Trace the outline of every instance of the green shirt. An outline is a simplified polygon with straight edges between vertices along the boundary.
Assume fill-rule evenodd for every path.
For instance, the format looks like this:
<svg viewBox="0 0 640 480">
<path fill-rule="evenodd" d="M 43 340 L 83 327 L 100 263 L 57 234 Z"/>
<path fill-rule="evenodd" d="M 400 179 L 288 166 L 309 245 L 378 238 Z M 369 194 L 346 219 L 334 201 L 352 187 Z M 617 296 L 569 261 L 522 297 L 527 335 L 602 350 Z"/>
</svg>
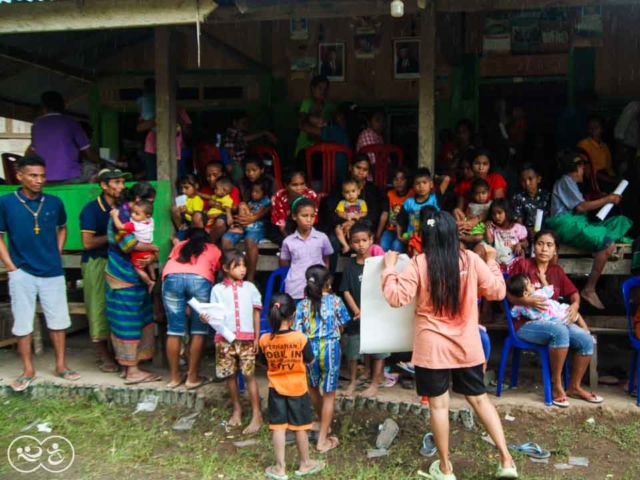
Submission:
<svg viewBox="0 0 640 480">
<path fill-rule="evenodd" d="M 302 150 L 310 146 L 315 144 L 315 141 L 310 138 L 309 137 L 306 132 L 300 131 L 297 139 L 296 144 L 295 156 L 297 156 L 300 150 Z M 312 98 L 306 98 L 302 103 L 299 110 L 299 113 L 304 113 L 308 114 L 314 106 L 316 104 Z M 335 109 L 332 104 L 325 103 L 323 107 L 322 115 L 325 120 L 329 120 L 332 114 Z"/>
</svg>

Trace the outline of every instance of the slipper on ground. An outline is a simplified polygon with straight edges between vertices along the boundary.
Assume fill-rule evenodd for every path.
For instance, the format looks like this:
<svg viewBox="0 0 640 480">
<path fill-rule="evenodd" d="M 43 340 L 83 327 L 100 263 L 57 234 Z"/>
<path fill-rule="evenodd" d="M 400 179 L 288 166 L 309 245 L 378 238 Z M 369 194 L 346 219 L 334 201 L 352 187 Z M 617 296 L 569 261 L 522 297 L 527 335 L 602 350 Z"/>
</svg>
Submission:
<svg viewBox="0 0 640 480">
<path fill-rule="evenodd" d="M 553 398 L 552 404 L 560 408 L 568 408 L 571 404 L 568 402 L 566 397 L 558 397 L 554 399 Z"/>
<path fill-rule="evenodd" d="M 337 448 L 340 444 L 339 440 L 335 436 L 331 436 L 327 438 L 328 442 L 329 440 L 330 446 L 322 450 L 318 449 L 318 452 L 322 454 L 326 453 L 333 449 Z"/>
<path fill-rule="evenodd" d="M 36 377 L 35 374 L 33 377 L 27 376 L 21 376 L 16 379 L 11 385 L 12 390 L 15 392 L 21 392 L 25 390 L 32 384 Z M 17 382 L 17 386 L 15 388 L 14 386 Z"/>
<path fill-rule="evenodd" d="M 304 471 L 297 470 L 294 472 L 294 476 L 298 478 L 302 478 L 308 476 L 316 474 L 323 470 L 326 466 L 325 462 L 321 461 L 316 461 L 316 466 L 311 469 L 307 471 L 302 472 Z"/>
<path fill-rule="evenodd" d="M 569 394 L 570 398 L 583 400 L 589 403 L 598 404 L 604 403 L 604 399 L 593 392 L 589 392 L 585 395 L 584 395 L 576 393 Z"/>
<path fill-rule="evenodd" d="M 277 480 L 289 480 L 288 476 L 286 474 L 284 475 L 278 475 L 278 474 L 274 472 L 274 466 L 269 466 L 265 471 L 265 476 L 270 479 Z"/>
</svg>

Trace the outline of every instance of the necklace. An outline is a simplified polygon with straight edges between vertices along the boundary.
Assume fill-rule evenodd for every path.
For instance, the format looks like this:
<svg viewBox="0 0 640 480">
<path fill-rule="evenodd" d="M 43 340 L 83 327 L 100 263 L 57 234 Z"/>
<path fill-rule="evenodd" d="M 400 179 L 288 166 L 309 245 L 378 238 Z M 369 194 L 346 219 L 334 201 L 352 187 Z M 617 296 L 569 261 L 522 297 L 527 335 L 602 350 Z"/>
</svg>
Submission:
<svg viewBox="0 0 640 480">
<path fill-rule="evenodd" d="M 22 199 L 19 195 L 17 191 L 14 193 L 16 197 L 27 210 L 33 215 L 34 219 L 34 232 L 37 236 L 40 232 L 40 229 L 38 221 L 38 217 L 42 209 L 45 200 L 45 196 L 43 194 L 41 197 L 38 208 L 35 212 L 27 205 L 26 201 Z"/>
</svg>

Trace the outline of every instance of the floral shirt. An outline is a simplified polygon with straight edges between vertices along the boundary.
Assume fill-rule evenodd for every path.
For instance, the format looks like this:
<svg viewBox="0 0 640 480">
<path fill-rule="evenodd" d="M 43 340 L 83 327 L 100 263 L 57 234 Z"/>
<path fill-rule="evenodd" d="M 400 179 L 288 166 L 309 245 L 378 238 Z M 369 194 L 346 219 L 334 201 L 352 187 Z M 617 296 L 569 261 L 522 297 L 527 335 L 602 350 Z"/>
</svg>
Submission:
<svg viewBox="0 0 640 480">
<path fill-rule="evenodd" d="M 287 190 L 285 189 L 279 189 L 273 196 L 271 200 L 271 220 L 273 224 L 279 227 L 285 227 L 286 221 L 290 214 L 290 205 Z M 319 207 L 319 201 L 318 196 L 315 191 L 314 191 L 307 187 L 303 193 L 303 196 L 312 200 Z M 318 220 L 317 213 L 316 213 L 316 224 Z"/>
<path fill-rule="evenodd" d="M 526 192 L 522 191 L 515 194 L 512 199 L 512 207 L 516 218 L 521 218 L 524 226 L 528 229 L 532 229 L 535 224 L 536 212 L 538 209 L 543 210 L 545 219 L 549 216 L 551 195 L 549 191 L 543 189 L 539 189 L 535 197 L 530 197 Z"/>
<path fill-rule="evenodd" d="M 310 341 L 333 340 L 338 340 L 340 337 L 340 327 L 350 321 L 350 316 L 346 307 L 341 298 L 333 294 L 326 294 L 322 297 L 320 309 L 320 318 L 318 318 L 313 308 L 313 302 L 307 298 L 303 299 L 297 306 L 294 318 L 294 330 L 300 331 L 306 335 Z"/>
</svg>

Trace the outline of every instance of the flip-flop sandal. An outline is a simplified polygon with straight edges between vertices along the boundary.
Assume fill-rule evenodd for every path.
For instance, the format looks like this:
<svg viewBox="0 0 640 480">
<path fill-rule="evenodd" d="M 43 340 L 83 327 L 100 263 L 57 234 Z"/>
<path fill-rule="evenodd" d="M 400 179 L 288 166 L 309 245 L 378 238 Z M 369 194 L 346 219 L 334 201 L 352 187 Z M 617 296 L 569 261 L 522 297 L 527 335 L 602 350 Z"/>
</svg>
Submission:
<svg viewBox="0 0 640 480">
<path fill-rule="evenodd" d="M 518 473 L 516 468 L 515 465 L 512 467 L 504 467 L 500 466 L 497 471 L 496 476 L 496 478 L 501 479 L 517 479 L 518 477 Z"/>
<path fill-rule="evenodd" d="M 535 459 L 545 459 L 550 457 L 551 453 L 547 450 L 543 449 L 536 443 L 532 442 L 529 442 L 521 445 L 513 444 L 509 444 L 508 448 L 514 452 L 518 452 Z"/>
<path fill-rule="evenodd" d="M 208 377 L 201 377 L 202 381 L 195 384 L 189 385 L 185 382 L 185 386 L 186 390 L 195 390 L 205 385 L 212 383 L 212 379 Z"/>
<path fill-rule="evenodd" d="M 64 371 L 57 373 L 55 373 L 55 376 L 62 379 L 70 381 L 76 381 L 80 379 L 81 377 L 78 373 L 73 370 L 64 370 Z"/>
<path fill-rule="evenodd" d="M 424 457 L 430 457 L 434 455 L 437 451 L 436 447 L 433 433 L 429 432 L 430 433 L 425 434 L 422 441 L 422 447 L 419 452 L 420 455 Z"/>
<path fill-rule="evenodd" d="M 274 466 L 269 466 L 265 471 L 265 476 L 270 479 L 277 480 L 289 480 L 289 478 L 286 474 L 284 475 L 278 475 L 278 474 L 274 472 Z"/>
<path fill-rule="evenodd" d="M 307 471 L 302 472 L 304 471 L 297 470 L 294 472 L 294 476 L 298 478 L 300 478 L 316 474 L 323 470 L 326 466 L 325 462 L 320 461 L 316 461 L 316 466 L 311 469 Z"/>
<path fill-rule="evenodd" d="M 376 448 L 388 450 L 399 432 L 399 427 L 397 423 L 391 418 L 387 418 L 379 428 L 380 432 L 376 440 Z"/>
<path fill-rule="evenodd" d="M 569 397 L 574 399 L 578 399 L 594 404 L 600 404 L 604 402 L 604 399 L 593 392 L 589 392 L 587 395 L 575 394 L 569 394 Z"/>
<path fill-rule="evenodd" d="M 415 369 L 413 365 L 409 363 L 402 362 L 398 362 L 396 365 L 401 369 L 413 375 L 415 374 Z"/>
<path fill-rule="evenodd" d="M 433 480 L 456 480 L 455 474 L 453 473 L 453 469 L 451 463 L 449 464 L 452 471 L 450 474 L 445 474 L 441 471 L 440 466 L 440 460 L 437 460 L 430 466 L 429 471 L 430 478 Z"/>
<path fill-rule="evenodd" d="M 553 398 L 552 404 L 560 408 L 568 408 L 571 404 L 568 402 L 566 397 L 559 397 L 554 399 Z"/>
<path fill-rule="evenodd" d="M 173 385 L 170 383 L 166 384 L 165 388 L 169 389 L 173 389 L 177 388 L 183 384 L 186 381 L 187 375 L 181 375 L 180 383 Z"/>
<path fill-rule="evenodd" d="M 162 380 L 162 377 L 158 375 L 152 374 L 150 374 L 138 380 L 126 381 L 123 383 L 126 385 L 134 385 L 146 383 L 152 383 L 157 382 Z"/>
<path fill-rule="evenodd" d="M 103 364 L 99 365 L 99 370 L 104 373 L 119 373 L 120 369 L 118 365 L 114 364 L 107 364 L 101 363 Z"/>
<path fill-rule="evenodd" d="M 14 387 L 12 383 L 11 387 L 14 392 L 21 392 L 25 390 L 32 384 L 36 377 L 35 374 L 33 377 L 25 376 L 21 376 L 19 377 L 14 381 L 18 383 L 18 387 Z"/>
<path fill-rule="evenodd" d="M 319 448 L 317 451 L 322 454 L 326 453 L 333 449 L 337 448 L 340 444 L 339 439 L 338 441 L 337 437 L 332 436 L 327 438 L 330 443 L 330 447 L 320 450 Z"/>
</svg>

